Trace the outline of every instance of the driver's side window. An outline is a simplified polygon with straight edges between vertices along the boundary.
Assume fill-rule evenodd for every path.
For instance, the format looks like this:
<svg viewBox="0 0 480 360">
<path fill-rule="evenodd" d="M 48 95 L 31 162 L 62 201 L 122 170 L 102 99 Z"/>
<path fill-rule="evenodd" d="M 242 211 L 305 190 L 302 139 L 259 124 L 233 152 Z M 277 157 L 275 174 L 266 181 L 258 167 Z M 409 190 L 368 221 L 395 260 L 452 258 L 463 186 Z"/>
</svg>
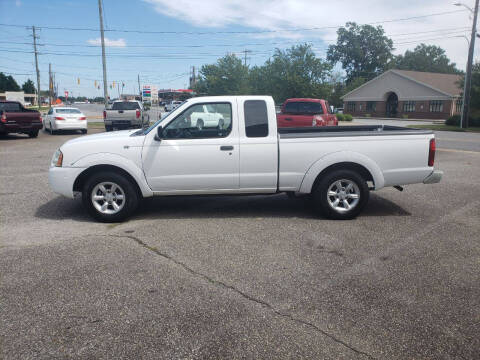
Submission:
<svg viewBox="0 0 480 360">
<path fill-rule="evenodd" d="M 185 110 L 167 125 L 163 131 L 163 139 L 183 139 L 206 138 L 221 138 L 229 135 L 232 127 L 232 108 L 230 103 L 209 103 L 209 111 L 213 113 L 212 117 L 205 117 L 204 104 L 199 104 L 193 105 Z"/>
</svg>

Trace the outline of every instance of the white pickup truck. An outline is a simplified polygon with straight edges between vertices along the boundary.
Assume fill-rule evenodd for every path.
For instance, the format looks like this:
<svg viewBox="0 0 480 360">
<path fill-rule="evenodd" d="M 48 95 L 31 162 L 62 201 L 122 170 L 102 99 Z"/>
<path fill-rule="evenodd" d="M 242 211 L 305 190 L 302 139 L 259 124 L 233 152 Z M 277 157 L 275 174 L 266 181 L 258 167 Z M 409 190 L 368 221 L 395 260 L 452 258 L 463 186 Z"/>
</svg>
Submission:
<svg viewBox="0 0 480 360">
<path fill-rule="evenodd" d="M 415 183 L 436 183 L 441 180 L 442 172 L 434 169 L 435 141 L 433 133 L 428 131 L 390 126 L 358 126 L 278 129 L 273 98 L 266 96 L 222 96 L 192 98 L 147 129 L 123 131 L 91 135 L 69 140 L 56 151 L 52 159 L 49 175 L 49 181 L 53 191 L 71 198 L 81 194 L 85 207 L 96 220 L 108 222 L 121 221 L 133 213 L 142 197 L 174 195 L 223 194 L 268 194 L 281 192 L 311 194 L 315 208 L 326 217 L 334 219 L 350 219 L 358 215 L 368 201 L 370 190 Z M 198 127 L 192 125 L 190 114 L 200 111 L 206 105 L 214 107 L 224 121 L 222 125 Z"/>
</svg>

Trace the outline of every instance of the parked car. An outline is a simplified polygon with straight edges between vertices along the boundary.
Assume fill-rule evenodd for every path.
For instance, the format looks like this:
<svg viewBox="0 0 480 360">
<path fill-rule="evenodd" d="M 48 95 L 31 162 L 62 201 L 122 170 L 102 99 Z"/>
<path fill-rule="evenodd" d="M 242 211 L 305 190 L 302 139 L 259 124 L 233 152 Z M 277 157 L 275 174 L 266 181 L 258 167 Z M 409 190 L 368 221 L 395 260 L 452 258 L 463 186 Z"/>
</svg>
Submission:
<svg viewBox="0 0 480 360">
<path fill-rule="evenodd" d="M 182 101 L 171 101 L 171 102 L 166 104 L 165 107 L 165 111 L 169 112 L 172 111 L 182 104 Z"/>
<path fill-rule="evenodd" d="M 59 130 L 81 130 L 82 134 L 86 134 L 88 130 L 87 118 L 78 108 L 70 107 L 52 107 L 44 118 L 43 122 L 45 131 L 49 131 L 51 135 L 52 134 Z"/>
<path fill-rule="evenodd" d="M 119 101 L 114 101 L 110 109 L 104 109 L 103 114 L 104 121 L 106 132 L 111 131 L 114 129 L 120 129 L 141 128 L 145 125 L 149 125 L 149 115 L 144 110 L 142 103 L 136 100 L 127 100 L 129 101 L 117 100 Z"/>
<path fill-rule="evenodd" d="M 37 137 L 40 129 L 43 127 L 41 115 L 37 110 L 27 109 L 19 102 L 13 101 L 6 101 L 0 100 L 0 134 L 15 133 L 22 133 L 27 134 L 32 138 Z"/>
<path fill-rule="evenodd" d="M 281 108 L 281 112 L 277 116 L 278 127 L 305 127 L 328 126 L 338 126 L 338 121 L 336 117 L 332 112 L 330 107 L 327 101 L 322 99 L 300 98 L 293 98 L 285 100 Z"/>
<path fill-rule="evenodd" d="M 283 192 L 311 194 L 315 209 L 332 219 L 350 219 L 358 215 L 368 202 L 370 190 L 378 190 L 384 187 L 418 183 L 432 184 L 441 181 L 442 172 L 434 169 L 435 139 L 432 131 L 381 125 L 345 127 L 278 128 L 273 98 L 267 96 L 223 96 L 192 98 L 147 129 L 97 134 L 71 140 L 62 145 L 54 154 L 49 172 L 49 184 L 54 191 L 71 198 L 81 194 L 86 209 L 97 221 L 116 222 L 125 219 L 136 209 L 141 197 L 172 195 L 215 194 L 266 194 Z M 225 115 L 223 128 L 194 128 L 184 115 L 197 112 L 206 104 L 216 107 L 217 111 Z"/>
<path fill-rule="evenodd" d="M 220 110 L 216 105 L 206 104 L 205 105 L 197 106 L 193 112 L 186 112 L 187 119 L 190 123 L 191 127 L 195 127 L 201 130 L 205 127 L 223 127 L 225 123 L 224 114 L 217 111 Z M 227 116 L 231 116 L 228 113 Z"/>
<path fill-rule="evenodd" d="M 344 110 L 344 108 L 336 108 L 334 112 L 337 114 L 343 114 Z"/>
</svg>

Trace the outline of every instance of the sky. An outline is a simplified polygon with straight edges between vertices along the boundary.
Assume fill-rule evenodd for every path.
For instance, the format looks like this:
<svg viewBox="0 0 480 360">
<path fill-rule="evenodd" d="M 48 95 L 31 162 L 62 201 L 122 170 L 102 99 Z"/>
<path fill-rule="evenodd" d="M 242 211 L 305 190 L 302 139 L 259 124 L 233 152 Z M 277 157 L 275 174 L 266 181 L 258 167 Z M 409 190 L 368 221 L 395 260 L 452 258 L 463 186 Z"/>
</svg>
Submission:
<svg viewBox="0 0 480 360">
<path fill-rule="evenodd" d="M 141 85 L 150 84 L 162 88 L 185 88 L 193 65 L 197 70 L 204 64 L 209 64 L 228 53 L 234 53 L 243 59 L 247 50 L 247 65 L 262 65 L 273 53 L 275 48 L 284 49 L 299 43 L 311 43 L 317 56 L 325 58 L 328 45 L 335 43 L 337 29 L 348 21 L 381 25 L 394 42 L 395 54 L 401 54 L 423 42 L 440 46 L 446 50 L 448 57 L 464 71 L 468 52 L 468 44 L 464 36 L 470 37 L 472 14 L 463 7 L 453 6 L 454 0 L 405 0 L 401 1 L 369 0 L 235 0 L 103 0 L 104 21 L 107 50 L 107 81 L 109 85 L 124 84 L 123 93 L 138 93 L 138 75 Z M 67 90 L 71 96 L 103 96 L 102 68 L 99 26 L 98 0 L 0 0 L 0 71 L 12 75 L 20 84 L 29 78 L 36 82 L 31 25 L 37 26 L 41 89 L 48 89 L 48 68 L 50 62 L 61 94 Z M 112 99 L 120 93 L 116 88 L 108 91 Z M 474 58 L 480 59 L 478 40 Z M 473 0 L 465 0 L 464 4 L 473 8 Z"/>
</svg>

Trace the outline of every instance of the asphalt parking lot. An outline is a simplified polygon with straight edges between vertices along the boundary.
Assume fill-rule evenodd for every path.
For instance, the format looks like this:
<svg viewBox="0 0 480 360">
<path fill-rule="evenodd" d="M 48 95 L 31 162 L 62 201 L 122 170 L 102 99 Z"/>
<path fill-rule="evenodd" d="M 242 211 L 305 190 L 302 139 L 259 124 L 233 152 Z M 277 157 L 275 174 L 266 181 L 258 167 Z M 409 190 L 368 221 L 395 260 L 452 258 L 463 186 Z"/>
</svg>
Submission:
<svg viewBox="0 0 480 360">
<path fill-rule="evenodd" d="M 408 185 L 403 193 L 390 188 L 374 193 L 363 215 L 352 221 L 332 221 L 314 217 L 304 199 L 289 199 L 286 195 L 227 197 L 176 197 L 149 199 L 132 219 L 122 224 L 102 224 L 93 222 L 86 214 L 80 202 L 57 196 L 48 187 L 47 171 L 52 154 L 63 142 L 80 134 L 49 135 L 42 132 L 37 139 L 13 135 L 0 139 L 0 242 L 0 359 L 101 359 L 233 359 L 237 358 L 288 359 L 478 359 L 480 339 L 480 134 L 439 133 L 436 166 L 446 173 L 440 185 Z"/>
</svg>

